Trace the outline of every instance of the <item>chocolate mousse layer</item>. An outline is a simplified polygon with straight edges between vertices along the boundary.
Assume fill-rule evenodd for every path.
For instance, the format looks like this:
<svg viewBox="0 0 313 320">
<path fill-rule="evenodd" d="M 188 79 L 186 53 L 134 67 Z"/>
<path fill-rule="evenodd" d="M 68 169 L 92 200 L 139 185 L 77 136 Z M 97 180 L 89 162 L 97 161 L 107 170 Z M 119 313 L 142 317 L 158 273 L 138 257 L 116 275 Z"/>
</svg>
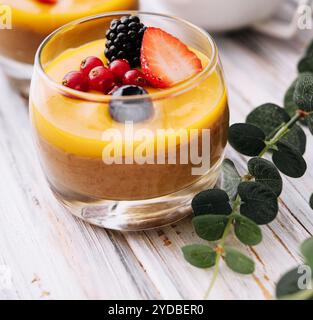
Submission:
<svg viewBox="0 0 313 320">
<path fill-rule="evenodd" d="M 91 158 L 83 157 L 68 153 L 55 147 L 37 133 L 36 138 L 43 166 L 48 179 L 55 189 L 66 198 L 71 198 L 79 201 L 86 201 L 86 199 L 127 200 L 141 200 L 154 198 L 167 195 L 181 190 L 191 185 L 203 177 L 197 176 L 192 175 L 193 164 L 182 165 L 180 164 L 143 164 L 145 165 L 133 164 L 129 165 L 123 164 L 116 164 L 108 165 L 103 162 L 101 158 Z M 225 105 L 225 110 L 221 113 L 221 117 L 209 128 L 211 131 L 211 168 L 222 158 L 227 141 L 227 131 L 229 120 L 228 108 Z M 179 144 L 176 151 L 178 160 L 180 151 Z M 199 136 L 199 149 L 203 145 Z"/>
<path fill-rule="evenodd" d="M 16 27 L 11 30 L 0 30 L 0 55 L 4 56 L 10 59 L 15 60 L 19 62 L 29 64 L 33 64 L 35 54 L 40 44 L 46 36 L 32 31 L 25 30 Z"/>
</svg>

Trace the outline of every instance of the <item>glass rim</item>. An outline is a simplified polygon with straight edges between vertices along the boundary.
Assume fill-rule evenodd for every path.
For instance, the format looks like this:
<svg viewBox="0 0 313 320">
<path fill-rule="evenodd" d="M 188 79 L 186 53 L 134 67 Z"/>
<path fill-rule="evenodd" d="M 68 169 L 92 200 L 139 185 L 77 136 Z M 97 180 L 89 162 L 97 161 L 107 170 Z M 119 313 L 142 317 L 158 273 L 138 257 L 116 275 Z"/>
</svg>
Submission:
<svg viewBox="0 0 313 320">
<path fill-rule="evenodd" d="M 177 96 L 185 93 L 191 90 L 198 85 L 198 81 L 205 75 L 209 76 L 216 68 L 218 61 L 218 49 L 214 40 L 210 34 L 203 29 L 184 19 L 171 15 L 133 10 L 129 10 L 125 11 L 113 11 L 90 16 L 75 20 L 60 27 L 47 36 L 42 42 L 37 50 L 35 57 L 34 70 L 39 72 L 39 73 L 48 83 L 62 94 L 71 98 L 76 99 L 93 102 L 106 103 L 116 100 L 121 101 L 129 101 L 145 99 L 149 98 L 154 101 Z M 67 29 L 83 23 L 87 23 L 94 20 L 117 15 L 142 15 L 166 18 L 170 19 L 179 23 L 182 23 L 190 27 L 204 36 L 207 40 L 212 52 L 210 59 L 210 63 L 198 74 L 172 88 L 165 89 L 144 95 L 139 95 L 119 97 L 115 97 L 111 95 L 90 93 L 78 91 L 67 87 L 49 77 L 45 71 L 41 61 L 42 52 L 51 39 L 59 33 Z"/>
</svg>

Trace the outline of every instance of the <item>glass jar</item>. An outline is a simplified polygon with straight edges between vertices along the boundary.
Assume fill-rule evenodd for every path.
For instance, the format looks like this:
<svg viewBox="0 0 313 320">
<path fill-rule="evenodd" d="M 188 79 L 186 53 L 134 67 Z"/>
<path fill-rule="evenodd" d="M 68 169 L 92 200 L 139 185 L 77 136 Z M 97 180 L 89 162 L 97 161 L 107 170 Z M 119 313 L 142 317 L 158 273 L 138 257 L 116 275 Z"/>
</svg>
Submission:
<svg viewBox="0 0 313 320">
<path fill-rule="evenodd" d="M 42 44 L 37 52 L 30 94 L 30 113 L 34 135 L 42 165 L 48 181 L 57 199 L 68 211 L 90 223 L 107 228 L 127 231 L 155 228 L 174 223 L 190 214 L 190 204 L 194 195 L 203 190 L 214 187 L 218 178 L 226 144 L 229 119 L 226 88 L 216 46 L 212 38 L 203 30 L 183 20 L 164 15 L 135 12 L 116 12 L 87 18 L 69 24 L 50 35 Z M 92 55 L 104 58 L 103 50 L 105 45 L 104 30 L 108 29 L 111 21 L 132 14 L 138 15 L 146 26 L 159 27 L 179 38 L 201 57 L 204 69 L 192 78 L 171 88 L 159 90 L 151 89 L 148 95 L 117 97 L 102 94 L 79 92 L 61 85 L 62 77 L 74 67 L 79 68 L 79 62 L 86 57 Z M 112 104 L 123 104 L 136 110 L 147 104 L 151 109 L 148 117 L 140 121 L 117 122 L 109 115 Z"/>
</svg>

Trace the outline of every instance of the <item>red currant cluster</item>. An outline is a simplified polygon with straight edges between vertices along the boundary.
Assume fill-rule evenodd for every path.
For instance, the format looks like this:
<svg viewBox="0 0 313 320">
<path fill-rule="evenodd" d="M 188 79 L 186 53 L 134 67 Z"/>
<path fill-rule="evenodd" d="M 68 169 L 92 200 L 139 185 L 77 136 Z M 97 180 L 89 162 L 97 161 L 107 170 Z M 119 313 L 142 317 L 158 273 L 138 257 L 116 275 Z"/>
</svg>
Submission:
<svg viewBox="0 0 313 320">
<path fill-rule="evenodd" d="M 72 71 L 65 75 L 62 82 L 63 85 L 72 89 L 85 92 L 90 91 L 88 90 L 101 92 L 105 94 L 111 94 L 122 85 L 132 85 L 144 87 L 148 84 L 142 72 L 136 69 L 132 69 L 128 61 L 124 59 L 115 60 L 108 67 L 105 67 L 103 61 L 96 57 L 89 57 L 82 61 L 80 68 L 80 71 Z"/>
</svg>

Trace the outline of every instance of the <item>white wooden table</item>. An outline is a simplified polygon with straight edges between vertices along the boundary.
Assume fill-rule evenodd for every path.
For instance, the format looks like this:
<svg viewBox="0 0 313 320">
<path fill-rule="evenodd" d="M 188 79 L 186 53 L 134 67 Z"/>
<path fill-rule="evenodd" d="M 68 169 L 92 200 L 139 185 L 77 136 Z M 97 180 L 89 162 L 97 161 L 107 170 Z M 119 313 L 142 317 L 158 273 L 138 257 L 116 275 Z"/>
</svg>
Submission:
<svg viewBox="0 0 313 320">
<path fill-rule="evenodd" d="M 0 74 L 0 270 L 11 270 L 12 284 L 0 289 L 0 299 L 202 299 L 213 272 L 195 269 L 184 261 L 181 252 L 182 245 L 200 242 L 194 233 L 189 219 L 161 230 L 135 233 L 122 233 L 105 230 L 88 225 L 71 216 L 59 207 L 48 188 L 40 168 L 31 139 L 26 102 L 11 88 L 2 74 Z M 301 261 L 298 249 L 299 243 L 313 234 L 313 212 L 308 205 L 308 199 L 313 190 L 313 162 L 312 137 L 308 138 L 309 149 L 306 156 L 309 166 L 306 176 L 301 180 L 285 179 L 285 188 L 280 200 L 280 211 L 277 221 L 264 228 L 264 242 L 254 249 L 242 248 L 255 259 L 257 267 L 255 275 L 246 277 L 236 275 L 223 266 L 211 299 L 272 299 L 276 282 L 283 273 Z M 285 90 L 296 76 L 296 63 L 313 33 L 309 32 L 303 32 L 294 40 L 282 41 L 246 31 L 239 34 L 217 38 L 230 91 L 230 105 L 233 122 L 243 121 L 252 107 L 268 101 L 281 104 Z M 229 156 L 235 160 L 241 169 L 245 169 L 245 159 L 229 149 Z"/>
</svg>

